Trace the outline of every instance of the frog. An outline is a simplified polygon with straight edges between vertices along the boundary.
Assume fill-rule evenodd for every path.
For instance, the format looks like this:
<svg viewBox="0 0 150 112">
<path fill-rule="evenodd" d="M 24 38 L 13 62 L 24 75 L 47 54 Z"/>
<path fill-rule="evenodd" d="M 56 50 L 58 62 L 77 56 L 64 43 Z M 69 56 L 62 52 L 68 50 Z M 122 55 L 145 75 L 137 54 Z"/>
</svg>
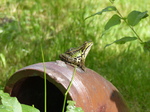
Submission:
<svg viewBox="0 0 150 112">
<path fill-rule="evenodd" d="M 84 71 L 85 71 L 85 60 L 93 44 L 93 42 L 91 41 L 85 41 L 82 45 L 82 46 L 76 48 L 72 48 L 68 50 L 64 53 L 59 55 L 59 58 L 63 61 L 67 63 L 71 63 L 69 64 L 77 66 L 80 68 Z"/>
</svg>

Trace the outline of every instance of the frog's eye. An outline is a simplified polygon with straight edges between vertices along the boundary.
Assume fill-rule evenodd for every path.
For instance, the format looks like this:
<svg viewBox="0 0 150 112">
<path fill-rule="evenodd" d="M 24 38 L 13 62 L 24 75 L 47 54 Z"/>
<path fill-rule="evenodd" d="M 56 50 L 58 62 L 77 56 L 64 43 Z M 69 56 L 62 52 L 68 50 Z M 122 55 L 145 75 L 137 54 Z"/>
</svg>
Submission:
<svg viewBox="0 0 150 112">
<path fill-rule="evenodd" d="M 66 51 L 67 52 L 69 52 L 73 49 L 71 48 Z"/>
<path fill-rule="evenodd" d="M 85 41 L 84 44 L 87 44 L 88 42 L 89 41 Z"/>
</svg>

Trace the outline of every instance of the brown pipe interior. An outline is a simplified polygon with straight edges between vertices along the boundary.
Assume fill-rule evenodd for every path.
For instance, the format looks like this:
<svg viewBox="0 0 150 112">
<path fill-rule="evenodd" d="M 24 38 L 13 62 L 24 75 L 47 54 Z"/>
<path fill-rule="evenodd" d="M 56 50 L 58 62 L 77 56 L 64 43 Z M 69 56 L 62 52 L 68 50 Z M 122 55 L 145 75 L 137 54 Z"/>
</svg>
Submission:
<svg viewBox="0 0 150 112">
<path fill-rule="evenodd" d="M 32 77 L 24 78 L 20 80 L 16 83 L 15 84 L 12 90 L 11 96 L 13 96 L 17 97 L 20 103 L 29 105 L 33 106 L 32 105 L 40 110 L 40 112 L 44 112 L 44 82 L 43 78 L 42 78 L 38 76 L 36 76 Z M 54 85 L 48 81 L 47 82 L 47 112 L 61 112 L 62 110 L 63 101 L 64 97 L 60 90 Z"/>
</svg>

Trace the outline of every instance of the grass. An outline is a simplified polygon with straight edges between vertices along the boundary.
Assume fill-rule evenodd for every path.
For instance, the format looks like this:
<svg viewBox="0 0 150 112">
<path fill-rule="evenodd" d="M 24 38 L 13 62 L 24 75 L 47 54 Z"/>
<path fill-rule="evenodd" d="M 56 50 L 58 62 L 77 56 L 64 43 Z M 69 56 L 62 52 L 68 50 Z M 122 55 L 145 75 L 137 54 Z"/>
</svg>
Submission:
<svg viewBox="0 0 150 112">
<path fill-rule="evenodd" d="M 79 46 L 86 40 L 92 40 L 94 44 L 87 58 L 86 62 L 86 66 L 94 70 L 103 76 L 108 80 L 112 82 L 119 90 L 127 102 L 132 112 L 146 112 L 150 111 L 150 101 L 147 99 L 150 98 L 150 88 L 149 84 L 150 80 L 150 53 L 144 52 L 139 42 L 135 41 L 131 43 L 127 43 L 123 45 L 113 45 L 105 49 L 104 50 L 104 46 L 123 36 L 130 35 L 132 36 L 133 34 L 129 28 L 124 24 L 111 29 L 102 37 L 101 36 L 104 30 L 104 26 L 108 19 L 111 17 L 112 13 L 106 14 L 101 15 L 103 16 L 96 16 L 85 21 L 84 22 L 84 18 L 94 13 L 99 11 L 109 5 L 111 5 L 109 1 L 104 1 L 94 0 L 89 1 L 73 0 L 71 2 L 67 0 L 54 0 L 49 2 L 48 0 L 25 0 L 27 1 L 19 0 L 1 0 L 0 7 L 0 55 L 0 85 L 4 86 L 8 78 L 17 70 L 29 65 L 36 63 L 42 62 L 40 47 L 40 43 L 42 45 L 45 59 L 45 61 L 54 61 L 59 59 L 58 56 L 69 48 Z M 125 17 L 130 11 L 135 10 L 143 11 L 148 10 L 150 14 L 150 1 L 146 0 L 145 1 L 139 0 L 134 1 L 126 0 L 116 1 L 116 6 Z M 143 40 L 149 40 L 150 30 L 150 17 L 148 17 L 135 27 L 135 29 Z M 9 18 L 8 21 L 1 19 L 5 17 Z"/>
</svg>

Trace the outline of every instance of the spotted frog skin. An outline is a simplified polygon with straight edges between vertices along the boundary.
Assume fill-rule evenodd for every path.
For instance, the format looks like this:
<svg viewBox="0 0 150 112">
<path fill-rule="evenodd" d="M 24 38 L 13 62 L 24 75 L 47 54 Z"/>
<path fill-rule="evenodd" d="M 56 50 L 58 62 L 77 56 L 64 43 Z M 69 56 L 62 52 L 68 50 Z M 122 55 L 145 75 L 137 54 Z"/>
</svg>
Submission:
<svg viewBox="0 0 150 112">
<path fill-rule="evenodd" d="M 81 69 L 85 71 L 85 60 L 93 44 L 93 42 L 89 41 L 85 41 L 83 45 L 77 48 L 72 48 L 67 51 L 59 56 L 61 60 L 71 64 L 76 65 L 81 68 Z"/>
</svg>

